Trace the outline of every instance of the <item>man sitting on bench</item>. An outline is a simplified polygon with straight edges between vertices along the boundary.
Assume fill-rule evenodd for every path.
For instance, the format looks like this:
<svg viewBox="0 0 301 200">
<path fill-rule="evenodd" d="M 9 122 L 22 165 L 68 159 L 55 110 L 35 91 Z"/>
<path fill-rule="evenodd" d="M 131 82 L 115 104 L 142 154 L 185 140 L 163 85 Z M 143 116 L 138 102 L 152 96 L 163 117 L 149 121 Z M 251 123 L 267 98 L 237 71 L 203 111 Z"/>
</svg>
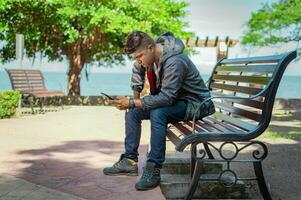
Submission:
<svg viewBox="0 0 301 200">
<path fill-rule="evenodd" d="M 138 158 L 138 149 L 140 141 L 142 120 L 150 119 L 151 123 L 151 149 L 148 156 L 146 166 L 144 167 L 143 174 L 134 187 L 138 190 L 147 190 L 158 186 L 160 182 L 160 169 L 165 159 L 166 137 L 166 132 L 168 123 L 174 123 L 180 121 L 192 120 L 194 114 L 199 104 L 205 99 L 210 97 L 210 93 L 194 64 L 183 52 L 184 48 L 184 44 L 179 38 L 175 38 L 170 32 L 164 34 L 154 40 L 146 33 L 140 31 L 136 31 L 129 34 L 125 46 L 125 52 L 133 57 L 137 61 L 134 63 L 131 84 L 134 94 L 134 98 L 128 99 L 124 96 L 110 102 L 120 110 L 129 109 L 125 116 L 125 151 L 117 162 L 111 167 L 104 168 L 103 173 L 107 175 L 121 175 L 138 176 L 138 170 L 137 166 Z M 209 101 L 197 112 L 196 119 L 202 118 L 211 114 L 215 111 L 213 103 Z M 150 87 L 150 95 L 140 98 L 140 92 L 143 90 L 145 73 L 147 75 Z"/>
</svg>

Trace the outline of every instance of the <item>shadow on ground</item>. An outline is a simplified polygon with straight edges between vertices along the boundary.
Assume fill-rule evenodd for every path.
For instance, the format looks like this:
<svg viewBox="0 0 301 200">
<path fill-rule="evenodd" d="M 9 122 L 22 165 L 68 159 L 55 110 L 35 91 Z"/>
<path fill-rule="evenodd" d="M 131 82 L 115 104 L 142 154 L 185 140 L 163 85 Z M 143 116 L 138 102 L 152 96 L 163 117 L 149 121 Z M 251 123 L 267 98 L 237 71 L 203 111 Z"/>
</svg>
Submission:
<svg viewBox="0 0 301 200">
<path fill-rule="evenodd" d="M 69 141 L 63 144 L 47 147 L 49 148 L 24 150 L 17 153 L 27 158 L 20 161 L 28 167 L 16 171 L 12 174 L 18 177 L 43 186 L 72 194 L 85 199 L 93 200 L 110 199 L 114 200 L 119 199 L 142 199 L 146 200 L 157 199 L 155 200 L 164 199 L 159 188 L 145 192 L 136 192 L 134 186 L 139 177 L 115 177 L 103 175 L 102 170 L 105 166 L 110 166 L 119 159 L 120 154 L 123 152 L 123 142 L 100 140 L 96 141 Z M 145 162 L 145 157 L 147 150 L 147 145 L 140 145 L 140 154 L 139 169 L 140 171 Z"/>
</svg>

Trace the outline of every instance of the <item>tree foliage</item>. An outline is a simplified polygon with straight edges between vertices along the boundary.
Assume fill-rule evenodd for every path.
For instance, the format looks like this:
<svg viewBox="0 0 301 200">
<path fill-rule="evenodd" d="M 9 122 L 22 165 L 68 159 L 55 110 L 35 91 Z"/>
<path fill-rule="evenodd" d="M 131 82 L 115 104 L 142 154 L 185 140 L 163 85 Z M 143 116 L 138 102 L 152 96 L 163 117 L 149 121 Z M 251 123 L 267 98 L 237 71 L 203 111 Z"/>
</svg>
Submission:
<svg viewBox="0 0 301 200">
<path fill-rule="evenodd" d="M 293 41 L 300 41 L 301 37 L 301 0 L 283 0 L 278 2 L 270 4 L 265 4 L 257 11 L 252 14 L 251 19 L 247 23 L 247 29 L 244 33 L 241 44 L 249 44 L 253 46 L 265 46 L 280 43 L 285 43 Z"/>
<path fill-rule="evenodd" d="M 68 87 L 70 95 L 79 95 L 80 72 L 85 64 L 91 63 L 95 63 L 103 64 L 107 62 L 112 63 L 117 63 L 122 62 L 125 58 L 123 52 L 123 46 L 126 35 L 133 30 L 139 30 L 147 32 L 154 37 L 166 31 L 171 31 L 176 35 L 183 38 L 191 37 L 191 33 L 185 31 L 182 29 L 188 25 L 183 19 L 186 14 L 185 8 L 188 4 L 182 1 L 166 0 L 0 0 L 0 40 L 4 41 L 2 47 L 0 47 L 0 57 L 2 62 L 8 62 L 15 59 L 15 33 L 25 34 L 25 46 L 27 57 L 34 57 L 38 51 L 40 52 L 51 61 L 67 58 L 69 62 L 69 74 Z"/>
</svg>

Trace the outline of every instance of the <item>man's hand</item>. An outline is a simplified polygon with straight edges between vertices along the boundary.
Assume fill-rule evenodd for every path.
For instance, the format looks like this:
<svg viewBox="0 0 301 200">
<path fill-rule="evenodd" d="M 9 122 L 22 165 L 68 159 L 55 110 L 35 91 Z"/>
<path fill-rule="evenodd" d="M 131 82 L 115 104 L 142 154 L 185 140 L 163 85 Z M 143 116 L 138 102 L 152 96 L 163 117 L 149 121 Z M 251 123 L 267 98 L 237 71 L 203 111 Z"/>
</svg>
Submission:
<svg viewBox="0 0 301 200">
<path fill-rule="evenodd" d="M 121 97 L 116 97 L 116 99 L 114 100 L 110 100 L 109 102 L 118 109 L 120 110 L 124 110 L 128 109 L 129 105 L 128 102 L 129 104 L 129 99 L 127 97 L 119 96 Z"/>
</svg>

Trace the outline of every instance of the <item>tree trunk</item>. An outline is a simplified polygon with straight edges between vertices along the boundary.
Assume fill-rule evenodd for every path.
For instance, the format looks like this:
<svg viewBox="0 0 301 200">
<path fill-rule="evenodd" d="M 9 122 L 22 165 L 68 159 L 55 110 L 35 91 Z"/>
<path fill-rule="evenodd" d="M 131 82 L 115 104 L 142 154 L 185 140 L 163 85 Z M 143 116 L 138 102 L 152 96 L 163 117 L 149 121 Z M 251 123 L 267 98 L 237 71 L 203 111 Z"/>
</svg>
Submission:
<svg viewBox="0 0 301 200">
<path fill-rule="evenodd" d="M 80 86 L 81 72 L 83 68 L 84 64 L 83 55 L 82 56 L 83 52 L 81 50 L 81 41 L 77 41 L 75 45 L 72 45 L 69 49 L 68 57 L 69 63 L 68 82 L 68 96 L 80 96 Z"/>
<path fill-rule="evenodd" d="M 81 73 L 82 67 L 74 64 L 71 64 L 71 61 L 69 64 L 68 81 L 68 96 L 80 96 L 80 85 Z"/>
</svg>

